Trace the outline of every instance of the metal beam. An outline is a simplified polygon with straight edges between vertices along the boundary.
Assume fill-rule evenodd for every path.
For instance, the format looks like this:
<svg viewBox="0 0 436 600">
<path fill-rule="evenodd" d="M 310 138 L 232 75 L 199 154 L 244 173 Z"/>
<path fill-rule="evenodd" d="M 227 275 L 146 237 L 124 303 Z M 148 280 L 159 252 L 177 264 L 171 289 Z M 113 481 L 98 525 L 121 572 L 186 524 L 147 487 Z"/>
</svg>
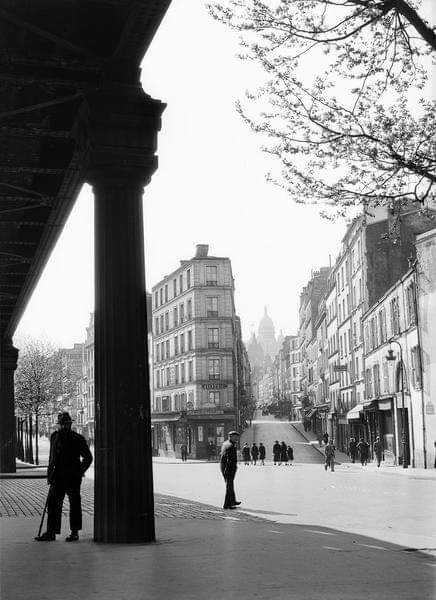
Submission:
<svg viewBox="0 0 436 600">
<path fill-rule="evenodd" d="M 26 29 L 34 34 L 49 40 L 57 44 L 75 52 L 90 57 L 95 57 L 95 55 L 86 49 L 79 46 L 49 31 L 43 29 L 33 24 L 26 21 L 4 9 L 0 8 L 0 18 L 9 22 L 23 29 Z"/>
</svg>

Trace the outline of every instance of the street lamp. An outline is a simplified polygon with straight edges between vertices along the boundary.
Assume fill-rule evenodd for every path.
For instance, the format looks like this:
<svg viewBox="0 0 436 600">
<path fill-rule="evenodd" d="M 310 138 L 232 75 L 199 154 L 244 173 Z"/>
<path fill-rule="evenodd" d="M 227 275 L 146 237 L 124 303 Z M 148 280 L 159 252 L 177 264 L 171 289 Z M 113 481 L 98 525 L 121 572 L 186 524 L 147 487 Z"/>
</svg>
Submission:
<svg viewBox="0 0 436 600">
<path fill-rule="evenodd" d="M 399 360 L 400 372 L 401 392 L 402 404 L 401 413 L 402 447 L 403 458 L 402 462 L 403 468 L 408 468 L 408 450 L 407 437 L 405 429 L 405 412 L 404 379 L 404 365 L 403 360 L 402 347 L 400 343 L 395 340 L 391 340 L 390 344 L 394 343 L 399 346 L 400 362 Z M 386 357 L 386 361 L 396 361 L 396 356 L 394 355 L 394 351 L 390 348 Z"/>
</svg>

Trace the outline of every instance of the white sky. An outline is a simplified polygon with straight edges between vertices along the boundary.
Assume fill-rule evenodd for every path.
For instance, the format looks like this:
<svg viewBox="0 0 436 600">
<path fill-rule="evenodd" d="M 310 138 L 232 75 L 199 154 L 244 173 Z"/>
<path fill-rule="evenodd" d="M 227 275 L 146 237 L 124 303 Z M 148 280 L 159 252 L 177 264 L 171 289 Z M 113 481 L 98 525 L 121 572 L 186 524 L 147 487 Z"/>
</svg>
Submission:
<svg viewBox="0 0 436 600">
<path fill-rule="evenodd" d="M 207 15 L 203 0 L 173 1 L 144 61 L 142 81 L 146 92 L 168 104 L 163 116 L 158 142 L 159 168 L 145 192 L 145 220 L 147 289 L 178 266 L 181 259 L 189 259 L 195 254 L 195 243 L 208 243 L 211 255 L 227 256 L 231 259 L 236 288 L 236 307 L 242 321 L 244 337 L 248 338 L 251 324 L 257 326 L 266 305 L 278 331 L 288 334 L 297 332 L 299 293 L 310 277 L 311 270 L 329 264 L 329 253 L 335 260 L 345 228 L 344 221 L 329 222 L 321 218 L 316 207 L 294 204 L 283 191 L 265 182 L 264 175 L 272 166 L 272 159 L 260 151 L 261 139 L 247 129 L 236 113 L 234 106 L 236 98 L 243 96 L 246 88 L 254 89 L 260 74 L 252 64 L 238 60 L 235 55 L 238 50 L 235 35 Z M 93 309 L 93 200 L 90 188 L 85 185 L 16 332 L 20 335 L 43 336 L 64 347 L 84 340 L 89 314 Z"/>
</svg>

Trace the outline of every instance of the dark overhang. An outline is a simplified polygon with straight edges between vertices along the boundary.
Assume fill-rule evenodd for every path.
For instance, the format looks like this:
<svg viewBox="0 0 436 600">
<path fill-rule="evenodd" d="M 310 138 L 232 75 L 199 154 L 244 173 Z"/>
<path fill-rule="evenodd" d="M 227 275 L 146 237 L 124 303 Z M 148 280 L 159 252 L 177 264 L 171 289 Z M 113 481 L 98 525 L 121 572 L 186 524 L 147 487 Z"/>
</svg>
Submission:
<svg viewBox="0 0 436 600">
<path fill-rule="evenodd" d="M 84 180 L 89 143 L 82 124 L 84 109 L 102 89 L 110 85 L 139 86 L 140 64 L 171 0 L 2 0 L 0 8 L 0 333 L 0 339 L 12 336 L 67 218 Z"/>
</svg>

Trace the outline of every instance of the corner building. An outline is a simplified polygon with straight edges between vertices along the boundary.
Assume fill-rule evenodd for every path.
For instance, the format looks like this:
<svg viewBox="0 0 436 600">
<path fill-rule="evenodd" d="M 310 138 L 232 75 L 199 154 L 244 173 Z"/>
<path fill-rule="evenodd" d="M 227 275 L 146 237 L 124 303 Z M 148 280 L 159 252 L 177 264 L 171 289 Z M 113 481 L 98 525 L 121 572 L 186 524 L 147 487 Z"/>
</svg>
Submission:
<svg viewBox="0 0 436 600">
<path fill-rule="evenodd" d="M 153 385 L 152 424 L 154 453 L 163 456 L 180 456 L 180 445 L 186 444 L 191 458 L 207 458 L 212 453 L 217 453 L 228 432 L 240 426 L 240 397 L 250 393 L 241 382 L 249 382 L 249 363 L 239 364 L 237 350 L 240 334 L 234 301 L 234 281 L 229 258 L 208 256 L 208 245 L 197 245 L 197 250 L 193 259 L 181 261 L 180 267 L 153 287 Z M 240 368 L 248 372 L 241 375 Z"/>
</svg>

